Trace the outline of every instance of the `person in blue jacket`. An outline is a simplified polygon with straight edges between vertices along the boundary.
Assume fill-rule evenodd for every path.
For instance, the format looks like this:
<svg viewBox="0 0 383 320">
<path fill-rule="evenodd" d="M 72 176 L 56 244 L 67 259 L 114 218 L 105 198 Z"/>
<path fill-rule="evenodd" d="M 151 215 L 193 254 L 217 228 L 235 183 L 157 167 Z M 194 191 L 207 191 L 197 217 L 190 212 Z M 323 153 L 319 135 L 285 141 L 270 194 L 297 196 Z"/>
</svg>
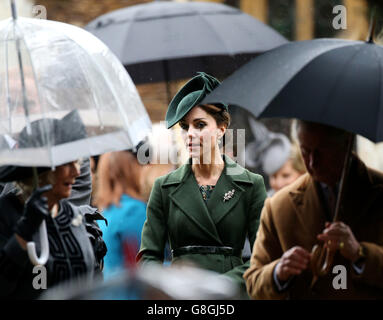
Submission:
<svg viewBox="0 0 383 320">
<path fill-rule="evenodd" d="M 121 151 L 104 154 L 100 158 L 98 168 L 98 181 L 97 204 L 100 209 L 103 209 L 103 215 L 108 220 L 108 225 L 100 223 L 100 227 L 103 233 L 103 238 L 108 248 L 108 252 L 104 259 L 104 267 L 103 272 L 105 281 L 125 268 L 134 267 L 135 261 L 135 257 L 139 249 L 141 238 L 141 231 L 146 218 L 146 204 L 140 193 L 141 185 L 140 181 L 143 166 L 139 162 L 133 152 L 129 151 Z"/>
</svg>

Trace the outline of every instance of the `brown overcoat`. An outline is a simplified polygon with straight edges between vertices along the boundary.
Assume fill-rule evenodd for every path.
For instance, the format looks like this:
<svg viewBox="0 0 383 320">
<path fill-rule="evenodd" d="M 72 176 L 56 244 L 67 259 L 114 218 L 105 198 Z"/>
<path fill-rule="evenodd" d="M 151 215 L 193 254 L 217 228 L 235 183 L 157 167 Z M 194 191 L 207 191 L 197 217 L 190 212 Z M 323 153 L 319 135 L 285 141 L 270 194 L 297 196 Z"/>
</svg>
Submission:
<svg viewBox="0 0 383 320">
<path fill-rule="evenodd" d="M 300 246 L 310 251 L 317 242 L 316 236 L 324 230 L 325 221 L 329 221 L 327 208 L 319 186 L 307 173 L 292 184 L 266 200 L 261 215 L 260 225 L 253 249 L 250 267 L 244 275 L 248 292 L 251 298 L 256 299 L 358 299 L 371 298 L 383 298 L 383 174 L 368 168 L 358 159 L 354 157 L 352 164 L 344 200 L 344 209 L 341 213 L 340 220 L 349 225 L 358 241 L 363 245 L 366 250 L 365 270 L 359 276 L 351 266 L 351 262 L 342 257 L 337 251 L 333 265 L 344 265 L 347 270 L 347 289 L 334 289 L 333 281 L 337 274 L 331 272 L 326 276 L 319 279 L 313 289 L 309 289 L 312 278 L 311 270 L 306 270 L 300 275 L 294 278 L 287 289 L 282 292 L 278 292 L 273 279 L 273 270 L 284 252 L 295 246 Z"/>
</svg>

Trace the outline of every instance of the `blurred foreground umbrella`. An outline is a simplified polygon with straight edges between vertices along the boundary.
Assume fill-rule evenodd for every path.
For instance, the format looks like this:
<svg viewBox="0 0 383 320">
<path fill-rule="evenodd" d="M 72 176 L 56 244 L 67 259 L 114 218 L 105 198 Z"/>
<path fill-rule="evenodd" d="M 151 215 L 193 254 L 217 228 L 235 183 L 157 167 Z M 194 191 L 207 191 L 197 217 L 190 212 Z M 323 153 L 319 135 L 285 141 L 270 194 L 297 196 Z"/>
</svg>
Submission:
<svg viewBox="0 0 383 320">
<path fill-rule="evenodd" d="M 227 103 L 244 107 L 258 117 L 270 118 L 274 117 L 295 118 L 324 124 L 342 129 L 352 133 L 350 137 L 339 189 L 333 221 L 338 221 L 340 206 L 342 202 L 351 159 L 351 154 L 355 134 L 360 134 L 375 142 L 383 141 L 383 102 L 381 98 L 383 91 L 383 47 L 373 43 L 372 38 L 375 24 L 371 24 L 369 40 L 365 42 L 334 39 L 321 39 L 290 43 L 275 49 L 255 59 L 238 70 L 202 101 L 202 103 Z M 313 249 L 312 267 L 314 276 L 311 286 L 315 284 L 317 277 L 327 274 L 332 266 L 333 254 L 317 245 Z"/>
<path fill-rule="evenodd" d="M 203 71 L 218 77 L 226 76 L 257 54 L 264 52 L 287 42 L 285 38 L 271 28 L 254 18 L 237 9 L 222 4 L 201 2 L 172 2 L 154 2 L 137 5 L 114 11 L 99 17 L 87 25 L 86 29 L 105 42 L 121 61 L 136 84 L 163 81 L 169 81 L 193 77 L 197 71 Z"/>
<path fill-rule="evenodd" d="M 219 300 L 238 299 L 239 295 L 236 285 L 231 279 L 214 272 L 205 270 L 191 266 L 182 265 L 165 267 L 158 264 L 152 264 L 140 267 L 133 273 L 128 269 L 116 275 L 108 281 L 90 281 L 84 278 L 82 282 L 74 281 L 59 285 L 46 291 L 41 297 L 42 300 L 128 300 L 132 299 L 149 300 L 161 300 L 165 299 L 174 300 Z"/>
<path fill-rule="evenodd" d="M 0 134 L 3 138 L 0 147 L 0 166 L 9 165 L 28 167 L 54 167 L 77 159 L 115 150 L 134 148 L 150 131 L 151 123 L 134 85 L 126 71 L 119 61 L 100 40 L 82 29 L 62 23 L 39 19 L 17 18 L 14 1 L 11 1 L 13 18 L 0 21 Z M 33 264 L 44 264 L 48 258 L 46 248 L 42 249 L 44 259 L 38 259 L 33 249 L 34 243 L 30 242 L 27 247 Z M 73 121 L 58 131 L 55 119 L 63 120 L 65 116 L 65 121 Z M 65 135 L 69 132 L 71 136 L 76 135 L 76 129 L 84 133 L 75 138 L 66 139 Z M 84 124 L 84 130 L 79 129 Z"/>
</svg>

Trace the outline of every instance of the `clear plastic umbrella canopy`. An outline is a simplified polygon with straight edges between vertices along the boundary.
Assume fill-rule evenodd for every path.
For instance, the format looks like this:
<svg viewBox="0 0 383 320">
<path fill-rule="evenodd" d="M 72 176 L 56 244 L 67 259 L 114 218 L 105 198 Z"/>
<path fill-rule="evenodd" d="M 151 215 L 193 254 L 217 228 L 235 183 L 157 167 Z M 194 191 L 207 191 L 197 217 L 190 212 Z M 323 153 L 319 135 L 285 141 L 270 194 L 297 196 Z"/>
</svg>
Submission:
<svg viewBox="0 0 383 320">
<path fill-rule="evenodd" d="M 0 21 L 0 165 L 39 166 L 47 166 L 52 167 L 72 161 L 82 157 L 100 154 L 109 151 L 133 148 L 146 137 L 151 128 L 151 122 L 131 78 L 114 54 L 99 40 L 87 31 L 71 25 L 53 21 L 19 17 L 21 18 Z"/>
</svg>

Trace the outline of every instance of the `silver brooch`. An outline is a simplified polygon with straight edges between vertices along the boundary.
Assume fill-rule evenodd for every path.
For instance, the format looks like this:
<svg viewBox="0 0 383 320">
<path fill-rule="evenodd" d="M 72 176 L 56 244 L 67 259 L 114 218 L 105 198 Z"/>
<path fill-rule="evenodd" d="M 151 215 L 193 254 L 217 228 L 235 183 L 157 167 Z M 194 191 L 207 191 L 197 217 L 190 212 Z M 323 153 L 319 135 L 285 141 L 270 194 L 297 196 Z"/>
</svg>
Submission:
<svg viewBox="0 0 383 320">
<path fill-rule="evenodd" d="M 73 218 L 71 222 L 73 226 L 74 225 L 76 227 L 80 226 L 82 223 L 83 218 L 82 215 L 78 214 L 77 213 L 76 217 Z"/>
<path fill-rule="evenodd" d="M 233 188 L 233 190 L 226 192 L 223 198 L 223 202 L 225 202 L 229 200 L 234 196 L 235 191 Z"/>
</svg>

